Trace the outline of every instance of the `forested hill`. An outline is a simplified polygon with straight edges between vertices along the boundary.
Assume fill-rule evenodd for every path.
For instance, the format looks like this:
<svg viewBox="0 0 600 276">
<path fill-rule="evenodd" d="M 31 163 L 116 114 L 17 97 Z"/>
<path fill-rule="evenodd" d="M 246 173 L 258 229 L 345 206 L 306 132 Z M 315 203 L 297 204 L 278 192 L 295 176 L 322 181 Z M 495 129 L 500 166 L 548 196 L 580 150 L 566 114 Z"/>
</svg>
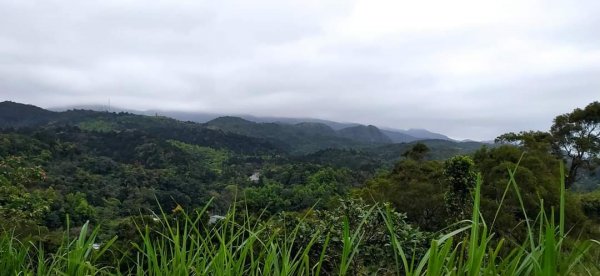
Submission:
<svg viewBox="0 0 600 276">
<path fill-rule="evenodd" d="M 312 153 L 326 149 L 369 149 L 392 143 L 424 140 L 401 132 L 387 130 L 383 131 L 374 126 L 355 125 L 340 129 L 335 129 L 324 123 L 315 122 L 287 123 L 258 123 L 237 117 L 220 117 L 203 124 L 183 121 L 161 116 L 138 115 L 125 112 L 117 113 L 77 109 L 58 112 L 46 110 L 35 106 L 16 103 L 7 101 L 0 103 L 0 128 L 23 128 L 71 126 L 75 126 L 87 131 L 107 132 L 116 131 L 142 131 L 166 139 L 175 139 L 206 146 L 226 148 L 236 151 L 262 152 L 279 151 L 297 155 Z"/>
<path fill-rule="evenodd" d="M 302 231 L 290 248 L 315 242 L 320 249 L 307 255 L 318 256 L 324 247 L 336 261 L 344 248 L 345 222 L 366 239 L 357 259 L 375 272 L 383 265 L 394 264 L 394 257 L 382 249 L 391 249 L 388 232 L 390 225 L 412 249 L 417 244 L 421 255 L 430 246 L 423 241 L 468 218 L 471 197 L 470 190 L 476 183 L 477 175 L 481 176 L 481 217 L 487 221 L 497 221 L 494 228 L 499 237 L 525 243 L 527 229 L 520 211 L 532 214 L 542 206 L 559 211 L 560 159 L 549 150 L 546 133 L 507 134 L 501 137 L 506 143 L 486 146 L 476 142 L 459 142 L 442 139 L 419 140 L 408 143 L 391 143 L 380 129 L 373 126 L 354 126 L 338 129 L 316 122 L 288 124 L 257 123 L 234 117 L 221 117 L 204 124 L 181 121 L 165 117 L 79 110 L 52 112 L 34 106 L 5 102 L 0 104 L 0 229 L 8 229 L 17 237 L 23 237 L 18 244 L 41 244 L 45 248 L 59 248 L 65 233 L 74 233 L 88 225 L 98 228 L 97 244 L 111 244 L 118 259 L 131 264 L 137 258 L 131 244 L 140 243 L 140 236 L 158 237 L 168 221 L 181 222 L 183 212 L 190 214 L 200 210 L 207 210 L 192 223 L 220 227 L 213 219 L 230 218 L 227 210 L 238 210 L 243 216 L 239 220 L 264 227 L 264 233 Z M 575 234 L 596 235 L 599 193 L 571 194 L 566 197 L 566 229 L 583 229 Z M 507 180 L 513 172 L 522 193 L 505 195 Z M 381 214 L 394 212 L 393 226 L 380 220 Z M 598 189 L 596 178 L 585 178 L 587 190 Z M 326 233 L 330 236 L 310 240 L 314 233 Z M 528 141 L 521 146 L 507 143 L 516 139 Z M 326 265 L 328 274 L 335 274 L 335 266 Z M 360 231 L 359 221 L 365 218 L 366 229 Z M 371 212 L 378 205 L 386 208 Z"/>
<path fill-rule="evenodd" d="M 347 128 L 361 126 L 357 123 L 339 122 L 327 120 L 311 118 L 275 117 L 261 117 L 239 114 L 233 118 L 239 118 L 254 123 L 272 123 L 280 125 L 313 124 L 325 125 L 336 131 Z M 232 116 L 212 113 L 194 112 L 179 111 L 157 110 L 148 110 L 142 111 L 116 107 L 109 108 L 114 112 L 126 112 L 139 115 L 154 115 L 158 114 L 168 117 L 183 121 L 190 121 L 198 123 L 206 123 L 212 120 L 224 118 L 232 118 Z M 423 140 L 435 139 L 446 140 L 453 140 L 442 134 L 429 131 L 425 129 L 417 129 L 413 128 L 409 129 L 381 128 L 380 131 L 394 143 L 402 143 Z M 96 105 L 76 105 L 72 106 L 53 108 L 52 111 L 63 111 L 75 109 L 89 110 L 105 112 L 109 109 L 108 106 Z"/>
<path fill-rule="evenodd" d="M 137 115 L 125 112 L 116 113 L 86 110 L 49 111 L 35 106 L 10 102 L 0 102 L 0 128 L 5 133 L 20 133 L 45 142 L 55 139 L 62 141 L 69 141 L 80 151 L 89 151 L 93 154 L 112 158 L 120 162 L 140 162 L 140 148 L 158 147 L 152 150 L 160 152 L 163 145 L 173 145 L 168 141 L 176 141 L 192 145 L 227 151 L 242 156 L 290 156 L 299 161 L 336 167 L 373 172 L 378 168 L 389 167 L 402 158 L 402 154 L 418 141 L 427 145 L 431 149 L 426 158 L 430 160 L 441 160 L 456 155 L 474 152 L 484 144 L 476 142 L 458 142 L 442 139 L 419 140 L 412 136 L 387 130 L 383 131 L 374 126 L 355 125 L 335 130 L 327 124 L 318 122 L 284 123 L 257 123 L 237 117 L 220 117 L 203 124 L 191 122 L 185 122 L 162 116 Z M 398 141 L 413 141 L 409 143 L 391 143 Z"/>
<path fill-rule="evenodd" d="M 8 101 L 0 102 L 0 127 L 6 128 L 7 127 L 28 127 L 40 125 L 48 123 L 56 117 L 57 113 L 40 108 L 35 106 L 16 103 Z"/>
<path fill-rule="evenodd" d="M 240 134 L 252 137 L 256 137 L 275 140 L 289 144 L 295 153 L 307 153 L 328 148 L 363 148 L 376 145 L 391 143 L 392 141 L 376 127 L 372 126 L 354 126 L 341 129 L 336 131 L 327 125 L 322 123 L 310 122 L 305 122 L 293 124 L 275 123 L 257 123 L 237 117 L 219 117 L 204 124 L 209 128 L 222 130 L 228 132 Z"/>
<path fill-rule="evenodd" d="M 367 126 L 359 125 L 360 126 L 355 126 L 342 129 L 338 131 L 338 134 L 343 137 L 367 143 L 376 143 L 381 144 L 390 143 L 393 141 L 383 133 L 376 127 L 372 125 Z"/>
<path fill-rule="evenodd" d="M 0 104 L 0 156 L 4 169 L 38 168 L 43 171 L 43 179 L 36 180 L 16 192 L 29 198 L 37 196 L 38 204 L 44 208 L 44 217 L 15 217 L 26 232 L 29 224 L 44 225 L 50 229 L 58 228 L 65 224 L 67 214 L 76 225 L 88 220 L 103 221 L 133 215 L 141 210 L 157 210 L 157 203 L 168 209 L 179 205 L 195 208 L 214 198 L 213 210 L 224 211 L 232 202 L 238 192 L 252 196 L 244 202 L 251 208 L 263 208 L 267 205 L 272 212 L 285 209 L 298 210 L 311 207 L 318 202 L 346 193 L 350 187 L 362 184 L 380 169 L 390 167 L 415 144 L 391 144 L 376 127 L 363 127 L 347 130 L 337 130 L 320 123 L 277 124 L 273 123 L 256 123 L 233 117 L 224 117 L 205 124 L 180 121 L 165 117 L 79 110 L 55 112 L 28 105 L 5 102 Z M 457 142 L 438 140 L 428 140 L 422 142 L 432 147 L 426 159 L 442 159 L 450 156 L 474 151 L 476 147 Z M 321 181 L 327 181 L 327 187 L 314 188 Z M 248 177 L 255 174 L 260 175 L 257 182 Z M 37 192 L 52 195 L 49 199 Z"/>
<path fill-rule="evenodd" d="M 100 112 L 85 110 L 73 110 L 61 112 L 52 112 L 33 106 L 3 101 L 0 105 L 0 129 L 18 128 L 22 132 L 34 132 L 39 131 L 58 132 L 62 129 L 76 127 L 82 131 L 94 132 L 101 136 L 109 137 L 113 136 L 117 137 L 132 136 L 150 137 L 163 140 L 172 139 L 204 146 L 226 149 L 241 153 L 255 153 L 259 154 L 281 152 L 285 151 L 284 145 L 278 145 L 270 141 L 209 129 L 195 123 L 178 121 L 174 119 L 163 117 L 135 115 L 127 113 L 118 113 Z"/>
</svg>

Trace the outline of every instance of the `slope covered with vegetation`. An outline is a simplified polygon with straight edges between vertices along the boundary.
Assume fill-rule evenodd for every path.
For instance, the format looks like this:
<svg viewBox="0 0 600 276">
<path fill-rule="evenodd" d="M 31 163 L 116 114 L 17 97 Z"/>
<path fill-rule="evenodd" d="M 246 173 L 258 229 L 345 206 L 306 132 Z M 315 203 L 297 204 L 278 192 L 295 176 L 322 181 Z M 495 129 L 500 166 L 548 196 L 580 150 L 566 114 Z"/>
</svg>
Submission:
<svg viewBox="0 0 600 276">
<path fill-rule="evenodd" d="M 306 122 L 294 124 L 272 123 L 257 123 L 237 117 L 220 117 L 203 124 L 209 128 L 253 137 L 266 139 L 285 146 L 293 154 L 303 154 L 330 148 L 367 148 L 377 145 L 390 143 L 393 141 L 374 126 L 354 126 L 341 129 L 336 131 L 324 123 Z"/>
<path fill-rule="evenodd" d="M 597 183 L 588 173 L 596 170 L 600 138 L 589 126 L 600 123 L 595 104 L 558 117 L 550 132 L 509 133 L 498 138 L 498 144 L 489 147 L 479 143 L 435 140 L 395 144 L 362 142 L 337 136 L 338 132 L 320 124 L 311 123 L 291 125 L 258 124 L 231 117 L 207 124 L 184 122 L 164 117 L 77 110 L 56 113 L 14 103 L 0 106 L 0 269 L 14 274 L 67 275 L 111 274 L 165 275 L 297 275 L 372 275 L 510 274 L 531 275 L 598 273 L 599 250 L 594 245 L 600 234 L 600 198 L 597 192 L 581 193 L 580 184 L 592 191 Z"/>
</svg>

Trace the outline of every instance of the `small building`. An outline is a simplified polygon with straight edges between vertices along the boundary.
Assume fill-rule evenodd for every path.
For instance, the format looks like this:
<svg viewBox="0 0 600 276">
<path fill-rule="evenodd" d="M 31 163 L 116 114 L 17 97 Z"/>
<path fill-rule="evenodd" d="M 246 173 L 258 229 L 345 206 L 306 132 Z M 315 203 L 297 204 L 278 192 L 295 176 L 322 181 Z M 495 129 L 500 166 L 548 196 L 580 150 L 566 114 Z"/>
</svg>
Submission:
<svg viewBox="0 0 600 276">
<path fill-rule="evenodd" d="M 259 173 L 261 172 L 256 172 L 252 174 L 249 178 L 249 180 L 255 183 L 258 183 L 260 179 L 261 174 Z"/>
</svg>

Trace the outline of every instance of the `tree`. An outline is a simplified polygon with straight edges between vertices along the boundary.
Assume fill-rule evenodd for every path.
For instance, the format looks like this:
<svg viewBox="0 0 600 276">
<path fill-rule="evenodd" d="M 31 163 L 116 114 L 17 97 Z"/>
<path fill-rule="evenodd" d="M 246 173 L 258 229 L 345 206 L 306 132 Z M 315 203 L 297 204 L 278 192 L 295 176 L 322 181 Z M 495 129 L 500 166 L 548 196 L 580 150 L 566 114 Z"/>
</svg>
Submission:
<svg viewBox="0 0 600 276">
<path fill-rule="evenodd" d="M 495 232 L 504 237 L 512 237 L 520 241 L 528 237 L 523 210 L 529 215 L 538 213 L 542 205 L 547 211 L 558 210 L 560 202 L 560 179 L 559 164 L 561 160 L 549 152 L 527 150 L 527 148 L 510 145 L 502 145 L 494 148 L 483 147 L 472 155 L 476 165 L 477 171 L 481 173 L 481 203 L 480 210 L 486 222 L 492 224 Z M 567 228 L 577 226 L 580 230 L 585 219 L 581 211 L 581 204 L 568 193 L 565 200 L 565 211 L 566 217 L 565 224 Z M 509 183 L 510 172 L 516 169 L 513 184 Z M 519 189 L 520 195 L 515 192 L 515 187 Z M 508 185 L 510 191 L 505 191 Z"/>
<path fill-rule="evenodd" d="M 316 208 L 318 209 L 328 205 L 334 196 L 345 194 L 348 187 L 347 184 L 349 181 L 349 171 L 345 170 L 337 170 L 330 168 L 324 168 L 309 176 L 307 183 L 298 184 L 293 186 L 291 198 L 292 198 L 292 203 L 291 208 L 297 210 L 308 208 Z"/>
<path fill-rule="evenodd" d="M 256 187 L 249 187 L 244 190 L 244 202 L 248 209 L 252 211 L 265 211 L 272 214 L 285 210 L 290 206 L 290 200 L 284 196 L 284 188 L 282 184 L 274 181 L 267 181 L 264 186 Z"/>
<path fill-rule="evenodd" d="M 403 157 L 417 161 L 421 161 L 423 160 L 430 149 L 424 143 L 418 142 L 410 149 L 402 154 Z"/>
<path fill-rule="evenodd" d="M 445 161 L 443 173 L 449 185 L 449 191 L 446 193 L 445 198 L 447 210 L 452 220 L 460 220 L 467 219 L 470 214 L 471 200 L 470 194 L 476 183 L 477 175 L 475 171 L 475 165 L 473 160 L 468 156 L 456 156 Z"/>
<path fill-rule="evenodd" d="M 65 196 L 65 201 L 64 208 L 67 215 L 69 215 L 69 219 L 76 225 L 83 225 L 86 221 L 94 219 L 96 211 L 95 211 L 94 207 L 90 205 L 86 199 L 85 194 L 80 192 L 76 192 L 74 193 L 70 193 Z"/>
<path fill-rule="evenodd" d="M 546 152 L 553 152 L 554 139 L 551 133 L 547 132 L 539 131 L 522 131 L 518 133 L 510 132 L 497 137 L 495 140 L 495 143 L 500 144 L 509 144 L 522 147 L 528 150 L 536 150 Z"/>
<path fill-rule="evenodd" d="M 52 193 L 40 191 L 29 192 L 26 187 L 45 179 L 45 172 L 39 167 L 32 167 L 25 163 L 21 158 L 10 156 L 6 158 L 0 158 L 0 231 L 12 228 L 18 228 L 34 230 L 34 226 L 38 226 L 42 225 L 42 220 L 48 212 Z"/>
<path fill-rule="evenodd" d="M 422 229 L 429 231 L 438 231 L 446 226 L 446 208 L 444 198 L 446 188 L 443 181 L 443 164 L 438 161 L 428 161 L 418 162 L 411 159 L 399 161 L 389 173 L 379 175 L 367 182 L 365 187 L 357 193 L 370 202 L 390 202 L 394 208 L 398 211 L 406 214 L 409 221 L 417 225 Z"/>
<path fill-rule="evenodd" d="M 595 166 L 593 161 L 598 159 L 600 151 L 600 102 L 596 101 L 588 105 L 583 109 L 577 108 L 572 112 L 557 116 L 551 128 L 551 133 L 554 139 L 554 144 L 556 151 L 562 158 L 566 159 L 569 168 L 566 180 L 566 187 L 570 188 L 577 179 L 578 169 L 585 168 L 591 169 Z"/>
</svg>

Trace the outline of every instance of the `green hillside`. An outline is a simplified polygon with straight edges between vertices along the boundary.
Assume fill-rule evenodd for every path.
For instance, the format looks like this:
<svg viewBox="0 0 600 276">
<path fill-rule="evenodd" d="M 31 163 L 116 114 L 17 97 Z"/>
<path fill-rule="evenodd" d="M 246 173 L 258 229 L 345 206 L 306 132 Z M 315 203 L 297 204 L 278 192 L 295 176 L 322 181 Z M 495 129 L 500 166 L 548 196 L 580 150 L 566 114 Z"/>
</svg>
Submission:
<svg viewBox="0 0 600 276">
<path fill-rule="evenodd" d="M 220 117 L 204 124 L 207 128 L 259 138 L 266 139 L 280 145 L 284 145 L 291 153 L 298 154 L 308 153 L 329 148 L 354 148 L 369 147 L 378 144 L 391 142 L 388 138 L 381 134 L 376 128 L 372 127 L 365 129 L 354 130 L 355 127 L 340 130 L 336 132 L 330 127 L 321 123 L 313 123 L 309 122 L 293 124 L 275 123 L 256 123 L 237 117 Z"/>
<path fill-rule="evenodd" d="M 581 270 L 596 271 L 591 239 L 599 236 L 598 192 L 579 193 L 576 185 L 585 185 L 587 191 L 597 187 L 595 175 L 590 175 L 565 192 L 560 166 L 562 159 L 550 150 L 546 133 L 509 134 L 505 138 L 509 143 L 491 145 L 443 140 L 427 140 L 393 144 L 377 127 L 356 126 L 336 131 L 321 123 L 256 123 L 234 117 L 223 117 L 204 124 L 180 121 L 165 117 L 79 110 L 52 112 L 26 105 L 3 103 L 0 107 L 0 264 L 11 276 L 37 271 L 45 275 L 148 275 L 158 271 L 167 275 L 207 274 L 238 275 L 250 274 L 261 275 L 282 274 L 280 265 L 293 265 L 303 271 L 318 271 L 328 275 L 371 275 L 382 272 L 402 275 L 404 265 L 397 261 L 403 253 L 406 260 L 433 269 L 437 265 L 429 262 L 432 256 L 452 269 L 470 270 L 455 264 L 452 258 L 470 259 L 474 251 L 460 242 L 480 243 L 478 254 L 485 257 L 490 251 L 527 269 L 535 269 L 544 254 L 555 254 L 556 261 L 577 251 L 575 266 L 560 270 L 575 274 Z M 478 269 L 503 273 L 506 268 L 495 259 Z M 266 264 L 274 273 L 264 272 L 258 264 Z M 537 219 L 523 223 L 532 213 Z M 557 269 L 555 264 L 545 264 L 550 269 Z"/>
<path fill-rule="evenodd" d="M 375 144 L 379 144 L 392 143 L 392 140 L 383 133 L 376 127 L 371 125 L 367 126 L 360 125 L 358 126 L 350 127 L 338 130 L 338 134 L 342 137 L 366 143 Z"/>
</svg>

